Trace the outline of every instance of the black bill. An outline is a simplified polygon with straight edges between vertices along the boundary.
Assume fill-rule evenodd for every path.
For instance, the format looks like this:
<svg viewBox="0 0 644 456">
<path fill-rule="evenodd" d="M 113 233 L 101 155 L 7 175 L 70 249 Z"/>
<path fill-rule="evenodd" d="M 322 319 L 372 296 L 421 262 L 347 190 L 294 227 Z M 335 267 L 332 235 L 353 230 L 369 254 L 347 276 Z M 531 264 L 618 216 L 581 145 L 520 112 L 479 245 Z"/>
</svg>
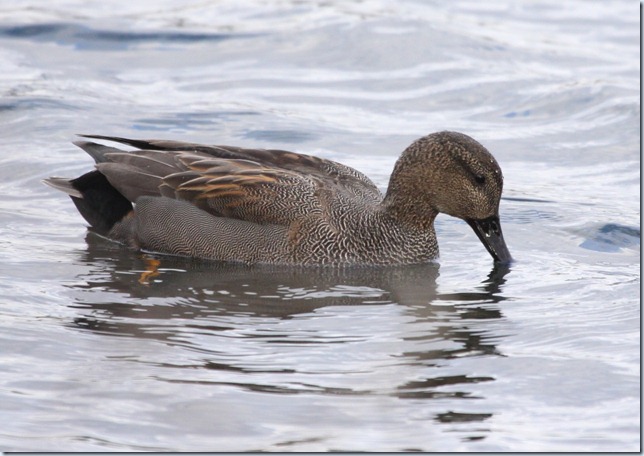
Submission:
<svg viewBox="0 0 644 456">
<path fill-rule="evenodd" d="M 495 262 L 504 263 L 512 262 L 512 258 L 504 240 L 498 215 L 480 220 L 465 220 L 472 228 L 485 247 L 492 256 Z"/>
</svg>

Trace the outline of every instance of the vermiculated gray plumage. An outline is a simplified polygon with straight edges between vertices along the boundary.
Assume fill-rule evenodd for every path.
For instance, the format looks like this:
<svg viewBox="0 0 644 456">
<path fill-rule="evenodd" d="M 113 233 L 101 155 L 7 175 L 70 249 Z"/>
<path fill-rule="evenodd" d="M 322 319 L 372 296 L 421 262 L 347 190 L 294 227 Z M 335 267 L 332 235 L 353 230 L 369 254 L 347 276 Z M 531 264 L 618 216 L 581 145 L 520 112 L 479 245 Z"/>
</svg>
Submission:
<svg viewBox="0 0 644 456">
<path fill-rule="evenodd" d="M 53 177 L 45 182 L 69 194 L 81 213 L 94 228 L 111 238 L 133 248 L 170 254 L 249 263 L 298 264 L 369 264 L 378 265 L 424 263 L 437 258 L 438 250 L 433 224 L 437 213 L 442 212 L 468 221 L 496 261 L 510 261 L 498 220 L 498 209 L 503 179 L 498 163 L 485 148 L 468 136 L 452 132 L 440 132 L 423 137 L 411 144 L 397 161 L 385 197 L 365 175 L 349 167 L 326 159 L 280 150 L 248 149 L 226 146 L 212 146 L 164 140 L 139 140 L 102 136 L 86 137 L 123 143 L 138 149 L 128 152 L 93 142 L 81 141 L 75 143 L 96 160 L 96 170 L 71 181 Z"/>
</svg>

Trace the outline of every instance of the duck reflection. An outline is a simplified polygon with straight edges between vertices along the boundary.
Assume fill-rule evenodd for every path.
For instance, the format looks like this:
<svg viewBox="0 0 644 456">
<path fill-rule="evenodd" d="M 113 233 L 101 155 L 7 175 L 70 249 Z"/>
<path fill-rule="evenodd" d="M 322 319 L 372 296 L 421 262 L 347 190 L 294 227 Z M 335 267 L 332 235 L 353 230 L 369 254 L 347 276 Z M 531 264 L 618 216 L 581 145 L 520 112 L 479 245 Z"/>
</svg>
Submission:
<svg viewBox="0 0 644 456">
<path fill-rule="evenodd" d="M 88 249 L 82 252 L 82 261 L 90 267 L 90 272 L 79 278 L 81 282 L 72 286 L 73 304 L 82 314 L 71 323 L 74 327 L 106 334 L 156 339 L 169 344 L 191 347 L 189 338 L 177 336 L 186 331 L 221 333 L 238 329 L 240 319 L 250 326 L 254 318 L 263 321 L 270 319 L 287 320 L 306 317 L 330 306 L 397 306 L 398 316 L 412 322 L 419 331 L 402 330 L 400 337 L 407 347 L 420 347 L 390 355 L 408 366 L 440 366 L 450 359 L 465 356 L 500 356 L 495 344 L 500 336 L 488 334 L 479 321 L 503 318 L 497 303 L 505 299 L 501 291 L 511 267 L 504 265 L 496 265 L 481 284 L 471 292 L 437 293 L 438 264 L 397 267 L 327 268 L 302 267 L 250 266 L 162 256 L 135 254 L 88 233 Z M 402 381 L 386 393 L 403 399 L 444 398 L 471 398 L 465 384 L 493 381 L 493 377 L 462 374 L 445 376 L 436 371 L 431 377 Z M 206 353 L 195 364 L 178 366 L 233 374 L 258 372 L 236 361 L 234 356 L 216 357 L 221 347 L 213 348 L 212 356 L 201 346 L 191 348 Z M 452 411 L 434 416 L 439 422 L 482 421 L 491 415 L 483 413 L 466 414 Z M 269 372 L 292 373 L 296 371 L 292 366 L 271 366 Z M 343 394 L 368 394 L 374 392 L 341 387 Z M 238 385 L 257 392 L 264 386 L 249 382 Z M 351 343 L 353 334 L 333 343 Z M 179 381 L 207 383 L 211 380 L 173 379 Z M 268 337 L 252 331 L 243 337 Z M 272 393 L 281 386 L 265 385 Z M 336 395 L 339 388 L 331 388 Z"/>
<path fill-rule="evenodd" d="M 500 311 L 487 305 L 507 299 L 500 294 L 501 288 L 510 269 L 509 265 L 495 265 L 477 292 L 437 293 L 436 280 L 439 275 L 439 266 L 433 263 L 398 267 L 303 267 L 222 263 L 196 259 L 146 254 L 135 254 L 101 238 L 90 232 L 87 237 L 88 248 L 81 252 L 82 262 L 92 267 L 90 273 L 77 277 L 82 281 L 71 286 L 77 297 L 74 306 L 103 311 L 107 315 L 132 318 L 172 318 L 181 317 L 194 319 L 215 314 L 245 314 L 286 319 L 327 306 L 394 304 L 404 306 L 417 316 L 432 316 L 435 311 L 445 312 L 446 308 L 442 300 L 461 304 L 484 303 L 483 307 L 472 306 L 462 307 L 459 312 L 460 317 L 466 319 L 501 318 Z M 108 302 L 101 302 L 106 297 Z"/>
</svg>

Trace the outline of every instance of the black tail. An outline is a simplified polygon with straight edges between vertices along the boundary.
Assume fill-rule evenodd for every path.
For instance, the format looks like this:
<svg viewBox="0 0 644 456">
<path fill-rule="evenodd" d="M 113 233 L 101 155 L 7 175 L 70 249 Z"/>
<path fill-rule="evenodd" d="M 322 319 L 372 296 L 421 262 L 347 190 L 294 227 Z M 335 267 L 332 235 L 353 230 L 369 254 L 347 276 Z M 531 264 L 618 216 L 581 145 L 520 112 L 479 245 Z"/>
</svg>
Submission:
<svg viewBox="0 0 644 456">
<path fill-rule="evenodd" d="M 46 179 L 45 183 L 68 194 L 80 213 L 97 233 L 106 235 L 116 223 L 122 220 L 133 208 L 132 204 L 111 185 L 105 176 L 98 171 L 94 170 L 72 180 L 56 178 Z"/>
</svg>

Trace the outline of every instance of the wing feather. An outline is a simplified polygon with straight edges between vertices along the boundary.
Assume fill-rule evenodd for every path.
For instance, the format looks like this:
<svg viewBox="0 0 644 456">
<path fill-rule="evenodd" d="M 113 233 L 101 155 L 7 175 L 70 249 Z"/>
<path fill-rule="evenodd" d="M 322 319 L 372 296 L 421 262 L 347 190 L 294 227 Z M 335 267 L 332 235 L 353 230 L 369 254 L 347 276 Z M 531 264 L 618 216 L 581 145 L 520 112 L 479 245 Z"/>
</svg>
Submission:
<svg viewBox="0 0 644 456">
<path fill-rule="evenodd" d="M 97 167 L 117 190 L 132 202 L 142 195 L 161 196 L 184 200 L 214 215 L 234 218 L 264 224 L 289 224 L 311 214 L 329 211 L 334 201 L 352 199 L 358 203 L 377 203 L 383 198 L 376 186 L 365 176 L 352 168 L 326 159 L 280 150 L 250 149 L 228 146 L 212 146 L 164 140 L 133 140 L 117 137 L 87 136 L 93 138 L 119 142 L 140 149 L 128 152 L 86 141 L 77 143 L 97 161 Z"/>
</svg>

